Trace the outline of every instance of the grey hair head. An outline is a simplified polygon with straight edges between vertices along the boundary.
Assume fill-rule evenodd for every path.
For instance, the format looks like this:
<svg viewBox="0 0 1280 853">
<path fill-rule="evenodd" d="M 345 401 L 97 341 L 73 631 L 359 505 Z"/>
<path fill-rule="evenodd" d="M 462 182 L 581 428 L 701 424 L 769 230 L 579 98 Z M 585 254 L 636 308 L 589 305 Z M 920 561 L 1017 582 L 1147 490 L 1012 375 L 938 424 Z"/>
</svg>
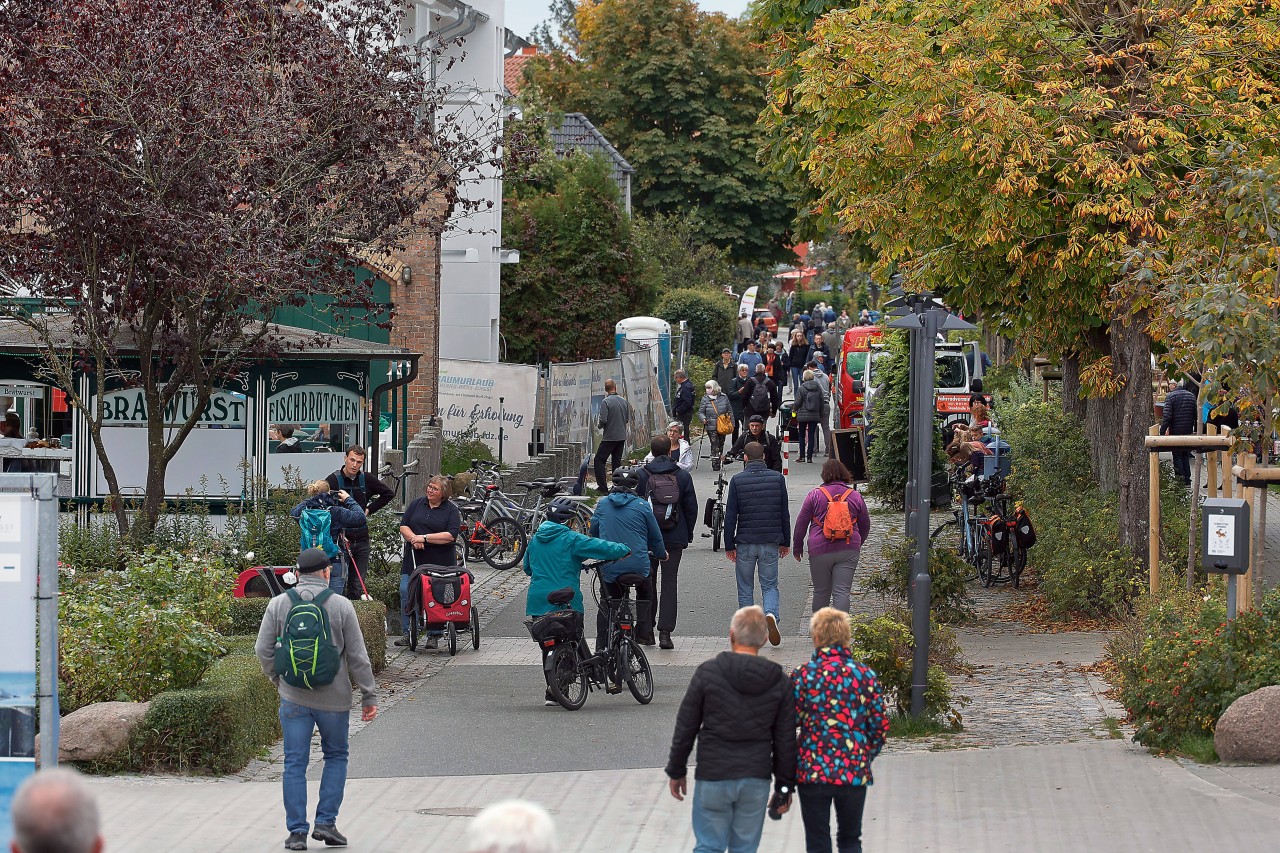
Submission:
<svg viewBox="0 0 1280 853">
<path fill-rule="evenodd" d="M 18 849 L 24 853 L 92 853 L 99 848 L 100 830 L 99 810 L 88 787 L 79 773 L 68 768 L 56 767 L 40 771 L 25 781 L 14 796 L 11 807 L 14 837 Z"/>
</svg>

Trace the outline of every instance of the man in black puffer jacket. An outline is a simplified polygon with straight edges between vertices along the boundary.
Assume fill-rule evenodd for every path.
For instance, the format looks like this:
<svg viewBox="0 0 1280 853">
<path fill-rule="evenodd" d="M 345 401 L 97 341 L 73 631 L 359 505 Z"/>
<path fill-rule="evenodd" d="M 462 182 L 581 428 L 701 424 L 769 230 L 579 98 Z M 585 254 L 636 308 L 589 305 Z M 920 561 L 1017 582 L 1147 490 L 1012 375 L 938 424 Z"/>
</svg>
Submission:
<svg viewBox="0 0 1280 853">
<path fill-rule="evenodd" d="M 1162 435 L 1190 435 L 1196 432 L 1198 408 L 1196 395 L 1190 392 L 1185 381 L 1165 397 L 1160 431 Z M 1175 474 L 1189 487 L 1191 479 L 1190 466 L 1191 451 L 1175 449 L 1172 453 Z"/>
<path fill-rule="evenodd" d="M 788 493 L 783 475 L 766 467 L 763 461 L 764 449 L 759 443 L 749 443 L 744 448 L 745 469 L 730 480 L 726 505 L 724 535 L 725 556 L 734 563 L 739 607 L 753 605 L 756 580 L 758 575 L 762 604 L 766 615 L 770 642 L 775 646 L 781 643 L 778 580 L 780 559 L 788 555 L 791 536 Z"/>
<path fill-rule="evenodd" d="M 697 667 L 679 709 L 666 771 L 672 796 L 683 801 L 687 788 L 687 762 L 696 737 L 698 747 L 692 820 L 698 850 L 754 852 L 759 846 L 772 776 L 780 813 L 788 809 L 795 779 L 797 754 L 795 704 L 789 679 L 778 664 L 757 656 L 768 631 L 762 609 L 751 605 L 735 612 L 729 634 L 731 649 Z"/>
</svg>

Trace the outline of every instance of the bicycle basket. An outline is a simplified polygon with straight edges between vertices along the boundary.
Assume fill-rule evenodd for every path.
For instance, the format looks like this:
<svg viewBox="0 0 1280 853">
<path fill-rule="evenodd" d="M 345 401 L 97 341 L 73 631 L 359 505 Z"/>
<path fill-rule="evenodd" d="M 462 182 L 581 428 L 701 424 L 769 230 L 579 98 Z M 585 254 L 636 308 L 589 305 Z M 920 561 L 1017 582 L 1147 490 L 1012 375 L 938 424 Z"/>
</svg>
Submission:
<svg viewBox="0 0 1280 853">
<path fill-rule="evenodd" d="M 583 628 L 583 616 L 580 612 L 572 610 L 557 610 L 535 617 L 529 625 L 530 637 L 536 642 L 541 643 L 546 640 L 564 641 L 574 639 L 582 634 Z"/>
</svg>

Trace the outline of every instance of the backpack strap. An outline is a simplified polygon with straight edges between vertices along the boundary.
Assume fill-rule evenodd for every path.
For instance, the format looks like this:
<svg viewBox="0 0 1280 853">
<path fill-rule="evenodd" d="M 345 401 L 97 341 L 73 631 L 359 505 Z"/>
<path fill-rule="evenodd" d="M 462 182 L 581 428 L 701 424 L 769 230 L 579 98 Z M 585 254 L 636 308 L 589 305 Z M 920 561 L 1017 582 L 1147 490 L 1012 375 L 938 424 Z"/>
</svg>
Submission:
<svg viewBox="0 0 1280 853">
<path fill-rule="evenodd" d="M 311 603 L 318 606 L 322 606 L 328 598 L 332 597 L 333 591 L 330 587 L 326 587 L 310 601 Z"/>
</svg>

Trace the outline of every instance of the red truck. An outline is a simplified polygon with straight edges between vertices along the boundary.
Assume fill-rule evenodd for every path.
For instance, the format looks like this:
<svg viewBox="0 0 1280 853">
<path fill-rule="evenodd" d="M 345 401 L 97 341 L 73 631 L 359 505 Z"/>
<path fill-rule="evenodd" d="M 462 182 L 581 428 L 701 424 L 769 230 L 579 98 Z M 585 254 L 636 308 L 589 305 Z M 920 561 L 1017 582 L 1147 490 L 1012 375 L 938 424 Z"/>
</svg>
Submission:
<svg viewBox="0 0 1280 853">
<path fill-rule="evenodd" d="M 865 384 L 868 378 L 868 360 L 872 358 L 873 345 L 878 344 L 884 336 L 884 330 L 877 326 L 856 326 L 846 331 L 841 344 L 832 388 L 837 416 L 836 428 L 843 429 L 852 428 L 862 417 L 865 399 Z"/>
</svg>

